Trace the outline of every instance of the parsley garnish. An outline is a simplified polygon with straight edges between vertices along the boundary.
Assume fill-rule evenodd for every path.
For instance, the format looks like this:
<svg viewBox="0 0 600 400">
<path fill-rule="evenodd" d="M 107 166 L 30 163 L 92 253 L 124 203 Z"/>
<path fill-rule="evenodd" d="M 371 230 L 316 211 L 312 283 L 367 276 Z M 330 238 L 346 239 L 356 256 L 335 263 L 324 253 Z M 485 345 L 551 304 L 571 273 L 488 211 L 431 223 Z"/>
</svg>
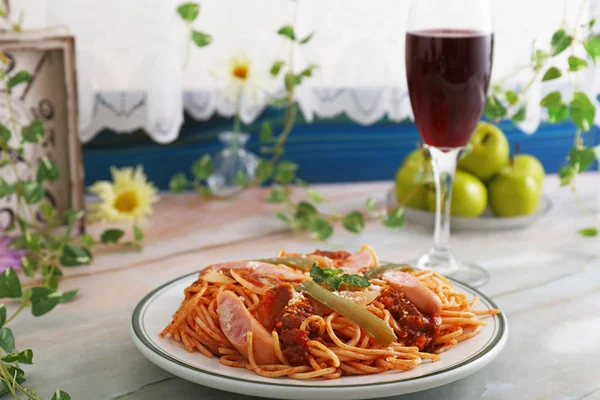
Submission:
<svg viewBox="0 0 600 400">
<path fill-rule="evenodd" d="M 339 268 L 335 269 L 331 268 L 322 268 L 315 264 L 311 267 L 310 275 L 315 283 L 325 283 L 337 291 L 343 282 L 351 286 L 362 288 L 365 288 L 371 286 L 369 280 L 363 276 L 357 275 L 343 274 L 343 269 Z"/>
</svg>

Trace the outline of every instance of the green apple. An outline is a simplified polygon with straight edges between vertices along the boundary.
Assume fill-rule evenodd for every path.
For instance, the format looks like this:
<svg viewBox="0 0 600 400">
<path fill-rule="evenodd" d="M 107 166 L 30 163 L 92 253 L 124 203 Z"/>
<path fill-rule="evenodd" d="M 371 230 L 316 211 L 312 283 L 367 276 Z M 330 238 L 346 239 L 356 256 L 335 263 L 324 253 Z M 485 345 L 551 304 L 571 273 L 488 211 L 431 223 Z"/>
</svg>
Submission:
<svg viewBox="0 0 600 400">
<path fill-rule="evenodd" d="M 429 152 L 426 148 L 421 147 L 408 154 L 404 159 L 402 164 L 403 166 L 412 165 L 418 166 L 419 168 L 424 167 L 430 168 L 431 162 L 431 158 Z"/>
<path fill-rule="evenodd" d="M 512 163 L 502 168 L 500 172 L 491 180 L 488 187 L 489 193 L 489 202 L 492 210 L 498 217 L 512 217 L 533 214 L 538 208 L 542 192 L 542 183 L 539 177 L 539 169 L 537 175 L 531 173 L 531 168 L 528 163 L 519 162 L 521 163 Z"/>
<path fill-rule="evenodd" d="M 395 188 L 396 198 L 399 203 L 411 208 L 426 209 L 426 182 L 431 181 L 431 168 L 430 159 L 427 150 L 423 149 L 419 149 L 409 154 L 404 160 L 402 166 L 398 169 L 395 179 L 396 184 Z"/>
<path fill-rule="evenodd" d="M 545 176 L 545 172 L 544 168 L 541 163 L 537 158 L 532 155 L 526 154 L 520 154 L 513 157 L 513 161 L 515 168 L 522 171 L 526 174 L 532 176 L 542 185 Z"/>
<path fill-rule="evenodd" d="M 484 184 L 474 175 L 465 171 L 457 170 L 454 178 L 451 202 L 451 215 L 455 216 L 472 217 L 478 217 L 486 210 L 488 195 L 487 190 Z M 429 210 L 435 211 L 436 203 L 436 197 L 435 188 L 429 188 L 427 195 L 427 205 Z"/>
<path fill-rule="evenodd" d="M 498 171 L 508 163 L 510 150 L 508 140 L 502 131 L 498 128 L 490 123 L 480 122 L 477 127 L 469 143 L 470 148 L 468 153 L 461 159 L 459 160 L 458 167 L 463 170 L 472 173 L 485 182 L 489 181 Z"/>
<path fill-rule="evenodd" d="M 422 169 L 413 165 L 405 165 L 398 170 L 395 177 L 396 184 L 395 189 L 396 196 L 398 203 L 413 208 L 422 209 L 426 208 L 426 193 L 425 185 L 422 181 L 423 174 Z"/>
</svg>

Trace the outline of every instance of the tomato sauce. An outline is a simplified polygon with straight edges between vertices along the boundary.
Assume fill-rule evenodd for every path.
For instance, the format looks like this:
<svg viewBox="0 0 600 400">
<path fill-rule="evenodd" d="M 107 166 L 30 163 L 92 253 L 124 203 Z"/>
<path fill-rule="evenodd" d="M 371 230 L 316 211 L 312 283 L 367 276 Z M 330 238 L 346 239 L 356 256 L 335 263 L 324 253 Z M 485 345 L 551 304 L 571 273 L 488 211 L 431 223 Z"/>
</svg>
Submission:
<svg viewBox="0 0 600 400">
<path fill-rule="evenodd" d="M 312 305 L 306 298 L 294 298 L 294 290 L 290 284 L 284 283 L 269 290 L 262 299 L 257 312 L 257 320 L 269 331 L 276 329 L 280 340 L 283 354 L 290 364 L 295 365 L 304 365 L 308 364 L 308 341 L 310 340 L 311 328 L 310 323 L 305 330 L 299 329 L 305 319 L 314 314 L 314 310 Z"/>
<path fill-rule="evenodd" d="M 257 310 L 257 320 L 270 332 L 274 329 L 278 318 L 283 312 L 290 299 L 292 298 L 294 290 L 290 284 L 286 283 L 275 287 L 269 290 L 262 299 Z"/>
<path fill-rule="evenodd" d="M 407 346 L 417 346 L 419 350 L 423 350 L 429 346 L 434 338 L 438 335 L 441 318 L 425 316 L 419 311 L 413 303 L 406 299 L 403 293 L 393 288 L 387 288 L 382 291 L 378 301 L 380 301 L 390 313 L 401 329 L 401 333 L 396 332 L 399 342 L 403 342 Z"/>
</svg>

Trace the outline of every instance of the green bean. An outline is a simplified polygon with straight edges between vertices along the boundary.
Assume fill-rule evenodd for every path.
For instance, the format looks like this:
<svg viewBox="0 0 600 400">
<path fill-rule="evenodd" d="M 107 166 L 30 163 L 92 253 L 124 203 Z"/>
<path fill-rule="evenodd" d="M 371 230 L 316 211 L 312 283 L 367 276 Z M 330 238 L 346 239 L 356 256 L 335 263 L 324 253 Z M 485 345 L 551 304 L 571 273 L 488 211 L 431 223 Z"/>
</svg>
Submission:
<svg viewBox="0 0 600 400">
<path fill-rule="evenodd" d="M 378 278 L 386 272 L 391 271 L 395 271 L 399 270 L 405 272 L 409 272 L 414 270 L 414 268 L 407 264 L 388 264 L 373 268 L 365 271 L 364 276 L 368 279 Z"/>
<path fill-rule="evenodd" d="M 255 260 L 255 261 L 264 262 L 272 264 L 280 264 L 288 266 L 294 268 L 309 272 L 311 268 L 316 262 L 308 258 L 302 257 L 295 257 L 289 256 L 291 257 L 286 257 L 268 258 Z"/>
<path fill-rule="evenodd" d="M 311 281 L 307 281 L 297 286 L 295 290 L 301 291 L 309 295 L 319 302 L 354 322 L 373 336 L 377 342 L 384 346 L 388 345 L 397 339 L 391 327 L 384 321 L 371 313 L 365 308 L 334 294 L 316 283 Z"/>
</svg>

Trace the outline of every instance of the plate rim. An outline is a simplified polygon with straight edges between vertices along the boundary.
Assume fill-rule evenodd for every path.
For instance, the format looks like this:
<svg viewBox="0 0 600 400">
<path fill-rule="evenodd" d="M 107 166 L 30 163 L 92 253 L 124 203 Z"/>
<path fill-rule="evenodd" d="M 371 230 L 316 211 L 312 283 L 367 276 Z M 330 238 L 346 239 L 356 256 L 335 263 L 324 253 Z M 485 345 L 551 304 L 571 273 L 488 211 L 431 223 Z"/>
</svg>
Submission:
<svg viewBox="0 0 600 400">
<path fill-rule="evenodd" d="M 140 326 L 141 314 L 145 307 L 149 304 L 148 301 L 175 283 L 200 273 L 201 269 L 175 278 L 159 286 L 151 291 L 138 302 L 132 314 L 131 321 L 131 332 L 135 339 L 148 350 L 160 358 L 174 364 L 178 367 L 204 375 L 208 375 L 212 379 L 217 378 L 242 384 L 274 387 L 288 390 L 293 389 L 299 390 L 306 389 L 326 390 L 355 389 L 360 389 L 376 387 L 384 387 L 406 383 L 410 385 L 420 380 L 424 381 L 437 375 L 445 374 L 475 363 L 486 356 L 500 345 L 500 351 L 506 342 L 508 331 L 508 323 L 504 313 L 497 314 L 498 320 L 498 329 L 481 350 L 465 359 L 442 369 L 426 374 L 409 378 L 383 382 L 348 384 L 336 386 L 302 385 L 292 385 L 281 381 L 271 382 L 261 382 L 254 380 L 225 375 L 199 368 L 183 362 L 172 356 L 152 343 L 147 334 L 142 334 L 144 329 Z M 477 289 L 451 278 L 447 277 L 451 281 L 469 290 L 478 296 L 492 308 L 499 309 L 496 303 L 490 298 Z"/>
</svg>

